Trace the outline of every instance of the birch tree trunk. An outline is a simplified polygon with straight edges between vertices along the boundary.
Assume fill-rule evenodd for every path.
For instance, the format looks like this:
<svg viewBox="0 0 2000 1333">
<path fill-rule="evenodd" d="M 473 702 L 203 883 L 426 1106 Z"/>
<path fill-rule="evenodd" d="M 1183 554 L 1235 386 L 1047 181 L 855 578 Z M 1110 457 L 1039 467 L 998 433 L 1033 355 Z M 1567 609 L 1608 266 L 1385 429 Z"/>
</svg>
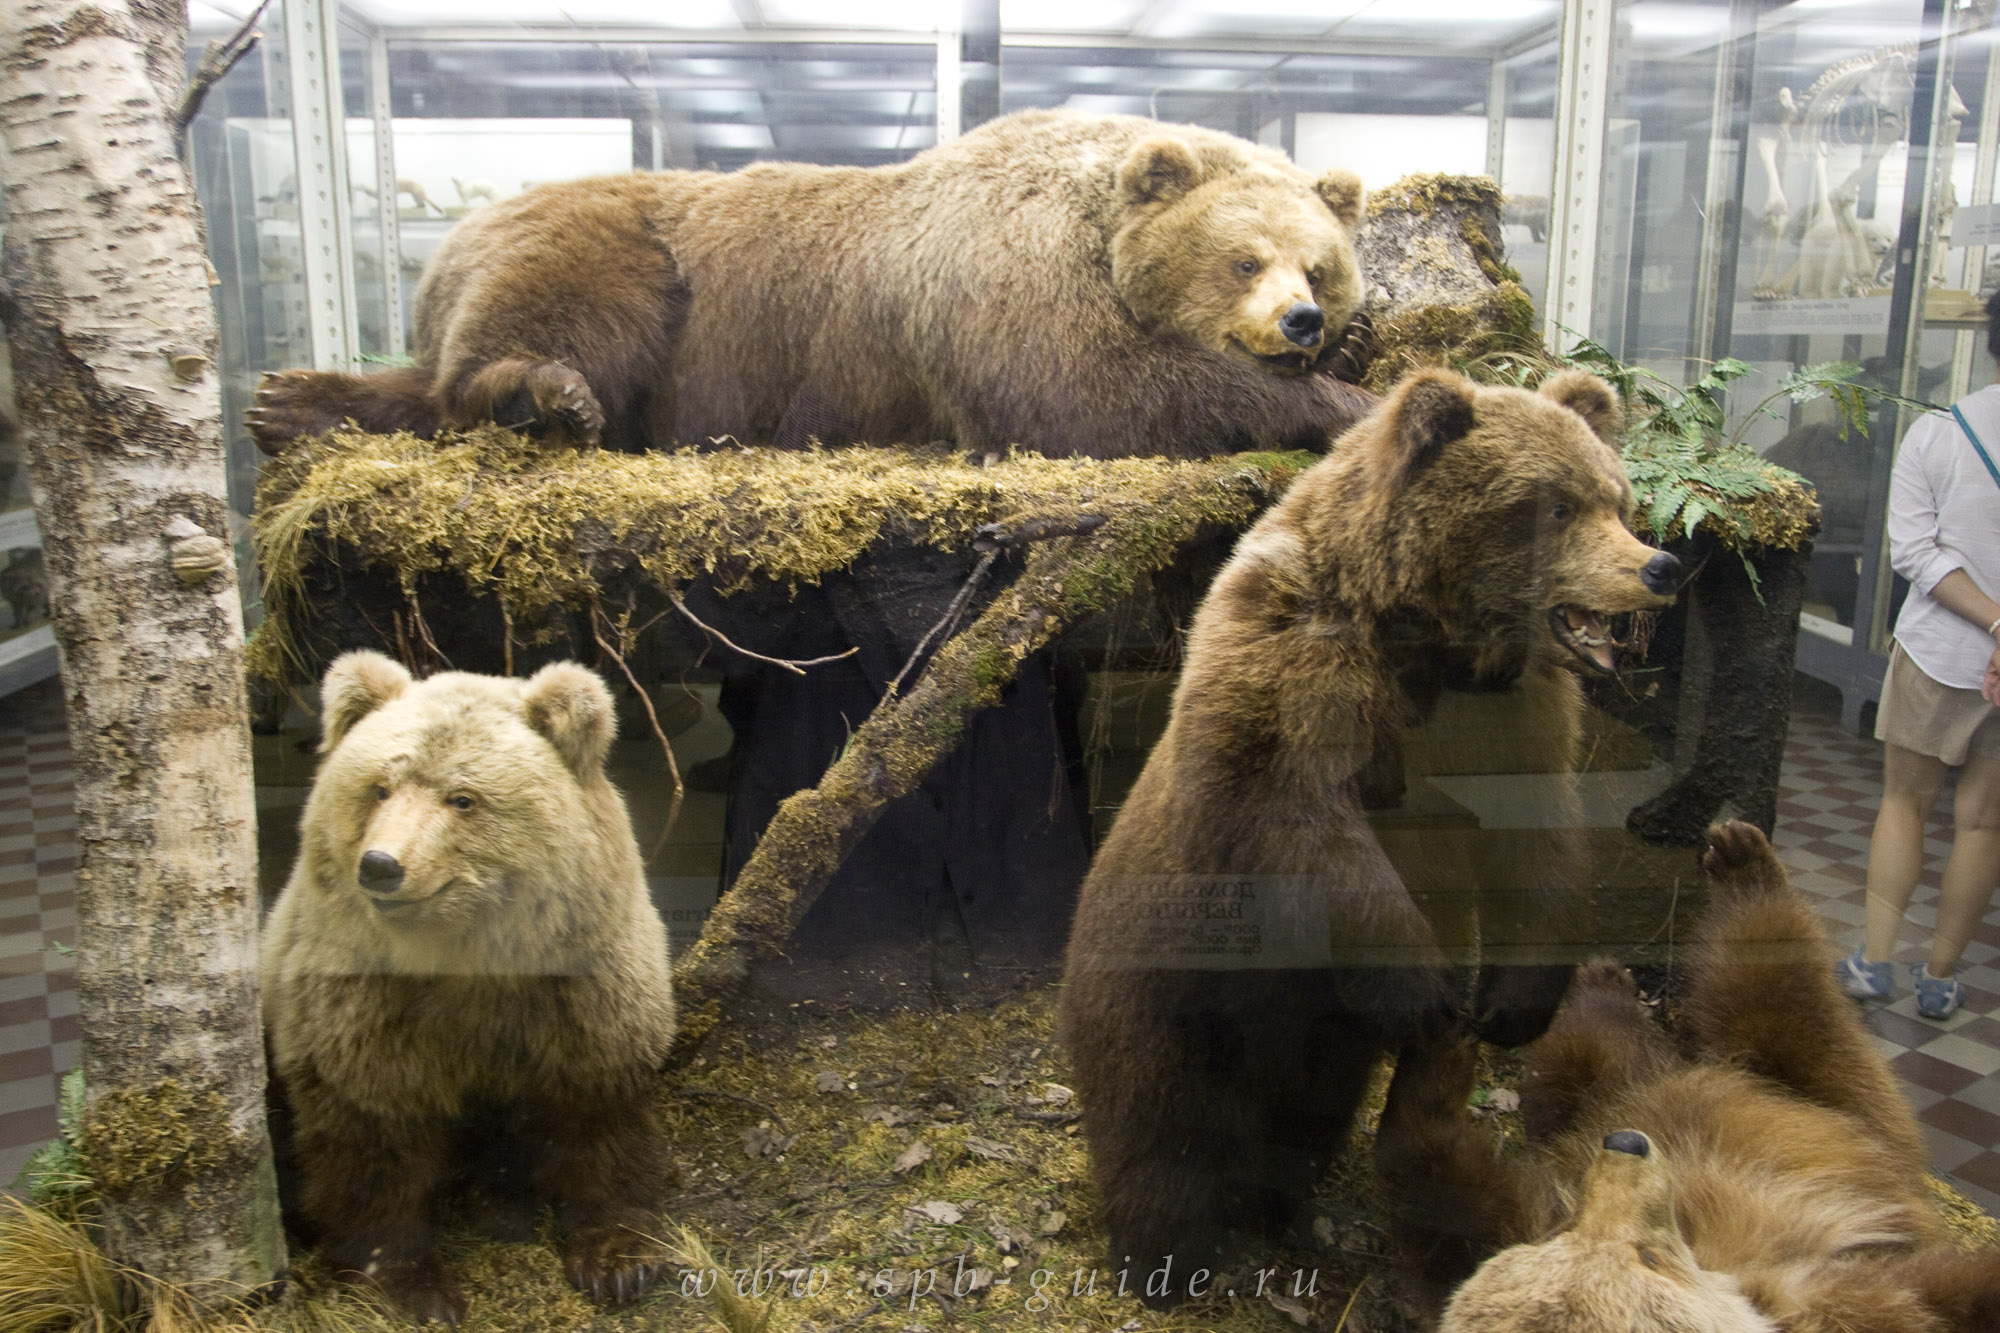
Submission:
<svg viewBox="0 0 2000 1333">
<path fill-rule="evenodd" d="M 228 527 L 214 327 L 194 194 L 169 122 L 183 98 L 185 15 L 179 0 L 0 0 L 0 132 L 4 137 L 6 315 L 51 589 L 76 772 L 79 1003 L 87 1107 L 81 1148 L 105 1203 L 106 1241 L 116 1260 L 213 1300 L 242 1296 L 282 1275 L 285 1257 L 262 1100 L 265 1077 L 255 977 L 256 888 L 254 818 L 239 597 Z"/>
</svg>

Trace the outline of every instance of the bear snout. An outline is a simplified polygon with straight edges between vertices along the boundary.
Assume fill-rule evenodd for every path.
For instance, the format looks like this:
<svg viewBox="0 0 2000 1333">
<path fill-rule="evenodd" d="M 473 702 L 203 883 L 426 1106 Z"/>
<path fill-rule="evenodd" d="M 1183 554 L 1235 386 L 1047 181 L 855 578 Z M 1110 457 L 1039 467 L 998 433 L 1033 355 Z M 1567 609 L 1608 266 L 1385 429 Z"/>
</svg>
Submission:
<svg viewBox="0 0 2000 1333">
<path fill-rule="evenodd" d="M 1643 1158 L 1650 1156 L 1651 1144 L 1644 1134 L 1631 1130 L 1619 1130 L 1608 1134 L 1602 1141 L 1603 1149 Z"/>
<path fill-rule="evenodd" d="M 1653 556 L 1640 571 L 1640 578 L 1649 591 L 1662 595 L 1672 594 L 1678 588 L 1682 571 L 1682 562 L 1669 552 L 1661 551 Z"/>
<path fill-rule="evenodd" d="M 1322 340 L 1326 320 L 1323 310 L 1317 305 L 1302 301 L 1294 303 L 1281 317 L 1279 323 L 1280 330 L 1287 340 L 1302 348 L 1313 348 L 1318 346 Z"/>
<path fill-rule="evenodd" d="M 400 888 L 404 878 L 404 869 L 393 855 L 377 850 L 369 850 L 362 855 L 359 866 L 358 881 L 363 889 L 372 894 L 392 894 Z"/>
</svg>

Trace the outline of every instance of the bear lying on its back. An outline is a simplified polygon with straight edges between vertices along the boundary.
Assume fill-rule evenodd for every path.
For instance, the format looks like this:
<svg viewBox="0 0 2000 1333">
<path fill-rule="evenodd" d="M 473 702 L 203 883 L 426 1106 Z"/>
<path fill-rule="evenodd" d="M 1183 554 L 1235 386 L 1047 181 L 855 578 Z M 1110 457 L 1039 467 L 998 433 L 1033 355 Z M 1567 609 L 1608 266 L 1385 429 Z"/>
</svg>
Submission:
<svg viewBox="0 0 2000 1333">
<path fill-rule="evenodd" d="M 1685 1057 L 1637 1004 L 1630 975 L 1610 962 L 1583 969 L 1548 1035 L 1532 1049 L 1523 1107 L 1533 1153 L 1505 1156 L 1465 1110 L 1475 1070 L 1471 1048 L 1447 1040 L 1404 1051 L 1377 1139 L 1378 1197 L 1395 1214 L 1394 1239 L 1438 1301 L 1465 1279 L 1443 1314 L 1444 1333 L 1970 1333 L 2000 1329 L 2000 1253 L 1954 1249 L 1924 1186 L 1926 1145 L 1895 1078 L 1831 973 L 1835 954 L 1813 908 L 1791 884 L 1764 836 L 1750 824 L 1712 827 L 1706 861 L 1713 897 L 1697 946 L 1686 1011 L 1698 1052 Z"/>
<path fill-rule="evenodd" d="M 383 655 L 356 652 L 336 660 L 323 682 L 324 758 L 303 816 L 299 860 L 265 927 L 261 974 L 270 1048 L 292 1112 L 305 1220 L 334 1270 L 374 1283 L 411 1316 L 458 1321 L 465 1302 L 436 1259 L 433 1225 L 470 1159 L 514 1162 L 536 1200 L 554 1205 L 569 1280 L 603 1299 L 636 1296 L 663 1262 L 655 1200 L 663 1178 L 652 1078 L 675 1031 L 665 928 L 650 899 L 625 808 L 602 768 L 615 721 L 611 696 L 595 674 L 572 664 L 551 665 L 525 681 L 447 672 L 420 683 Z"/>
<path fill-rule="evenodd" d="M 1131 117 L 1039 111 L 1009 115 L 894 167 L 866 168 L 763 164 L 732 173 L 668 172 L 551 184 L 476 211 L 449 235 L 428 269 L 415 303 L 417 368 L 365 377 L 298 371 L 271 377 L 260 390 L 250 429 L 268 453 L 352 417 L 365 431 L 457 429 L 490 420 L 562 441 L 637 449 L 731 437 L 746 443 L 918 443 L 947 437 L 976 452 L 1018 445 L 1052 455 L 1197 455 L 1277 445 L 1318 449 L 1368 409 L 1370 397 L 1326 372 L 1361 293 L 1351 235 L 1362 210 L 1360 180 L 1344 170 L 1310 178 L 1279 153 L 1216 131 Z"/>
</svg>

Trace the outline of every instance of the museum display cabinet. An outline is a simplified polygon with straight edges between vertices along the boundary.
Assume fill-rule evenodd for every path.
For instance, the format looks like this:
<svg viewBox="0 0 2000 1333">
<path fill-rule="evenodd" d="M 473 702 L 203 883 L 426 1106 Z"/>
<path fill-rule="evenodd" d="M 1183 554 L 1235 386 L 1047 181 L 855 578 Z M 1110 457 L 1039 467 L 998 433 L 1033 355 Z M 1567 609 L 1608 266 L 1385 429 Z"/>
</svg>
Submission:
<svg viewBox="0 0 2000 1333">
<path fill-rule="evenodd" d="M 40 550 L 40 537 L 32 502 L 22 445 L 12 424 L 14 404 L 11 364 L 4 344 L 0 344 L 0 696 L 52 675 L 57 670 L 55 641 L 48 620 L 48 591 Z"/>
<path fill-rule="evenodd" d="M 977 1299 L 1002 1309 L 1052 1255 L 1075 1322 L 1139 1328 L 1094 1286 L 1106 1202 L 1086 1159 L 1103 1101 L 1055 1019 L 1067 940 L 1087 874 L 1113 874 L 1108 919 L 1197 959 L 1120 953 L 1100 971 L 1194 976 L 1168 1026 L 1232 1094 L 1231 1039 L 1283 1029 L 1290 988 L 1436 981 L 1433 1012 L 1516 1048 L 1542 1029 L 1576 962 L 1612 953 L 1671 1011 L 1703 890 L 1703 831 L 1719 816 L 1771 827 L 1795 667 L 1838 688 L 1851 727 L 1877 690 L 1897 587 L 1882 550 L 1888 470 L 1913 414 L 1993 375 L 1972 315 L 1990 281 L 2000 109 L 1989 0 L 272 0 L 257 48 L 212 89 L 188 139 L 216 282 L 222 399 L 252 674 L 261 892 L 271 902 L 298 856 L 300 818 L 323 766 L 316 682 L 339 652 L 378 648 L 421 677 L 446 668 L 518 676 L 571 657 L 603 675 L 619 710 L 607 759 L 680 963 L 672 1085 L 683 1241 L 892 1264 L 993 1248 Z M 1394 459 L 1348 491 L 1298 483 L 1325 428 L 1273 427 L 1242 455 L 1080 458 L 797 430 L 813 447 L 588 451 L 486 425 L 444 442 L 349 430 L 260 451 L 243 425 L 265 372 L 409 367 L 419 278 L 453 226 L 540 185 L 638 170 L 891 165 L 1030 107 L 1141 115 L 1220 130 L 1283 152 L 1308 172 L 1353 168 L 1378 204 L 1357 229 L 1377 351 L 1421 345 L 1518 389 L 1566 358 L 1682 404 L 1718 394 L 1704 444 L 1743 444 L 1764 481 L 1734 530 L 1644 492 L 1642 545 L 1619 529 L 1607 486 L 1564 488 L 1612 462 L 1585 429 L 1618 416 L 1599 385 L 1556 377 L 1537 439 L 1577 466 L 1515 487 L 1520 449 L 1447 496 L 1454 538 L 1473 515 L 1541 575 L 1541 541 L 1589 506 L 1626 561 L 1624 600 L 1586 607 L 1553 595 L 1463 617 L 1402 589 L 1355 614 L 1321 561 L 1274 555 L 1229 598 L 1325 652 L 1240 710 L 1265 728 L 1185 789 L 1297 802 L 1264 824 L 1246 814 L 1181 864 L 1096 856 L 1129 807 L 1162 844 L 1211 823 L 1133 786 L 1165 732 L 1194 612 L 1245 530 L 1289 496 L 1363 504 L 1383 539 L 1336 562 L 1345 575 L 1407 539 L 1404 509 L 1377 500 L 1472 432 L 1470 400 L 1432 384 L 1437 440 L 1362 425 Z M 1404 1328 L 1365 1179 L 1330 1177 L 1283 1247 L 1324 1256 L 1328 1285 L 1202 1323 L 1232 1329 L 1355 1322 Z M 1369 1000 L 1306 1013 L 1279 1084 L 1337 1046 L 1347 1116 L 1386 1047 Z M 1244 1132 L 1295 1193 L 1329 1144 L 1261 1112 Z M 548 1302 L 537 1326 L 590 1327 L 555 1269 L 528 1274 L 518 1245 L 488 1274 Z M 28 588 L 36 537 L 17 482 L 0 515 L 0 596 Z M 1323 513 L 1262 530 L 1252 553 L 1327 547 L 1368 527 Z M 828 1296 L 835 1327 L 915 1313 L 921 1293 L 851 1286 Z M 252 0 L 190 0 L 189 64 L 247 18 Z M 1394 375 L 1288 376 L 1361 411 Z M 48 665 L 9 667 L 43 625 L 0 628 L 0 692 Z M 1215 1020 L 1200 985 L 1286 1000 Z M 1413 928 L 1381 945 L 1366 930 L 1382 903 Z M 1316 220 L 1339 186 L 1293 183 Z M 1197 653 L 1213 698 L 1234 682 Z M 1321 678 L 1375 671 L 1350 695 Z"/>
<path fill-rule="evenodd" d="M 1209 126 L 1280 148 L 1309 171 L 1348 165 L 1377 191 L 1414 172 L 1491 177 L 1501 187 L 1504 261 L 1533 301 L 1549 347 L 1590 345 L 1671 387 L 1737 362 L 1723 433 L 1813 481 L 1825 513 L 1797 613 L 1797 665 L 1841 689 L 1850 725 L 1876 691 L 1896 589 L 1884 556 L 1882 506 L 1896 441 L 1918 400 L 1945 401 L 1992 372 L 1970 325 L 1995 212 L 1992 7 L 1930 0 L 1666 3 L 1661 0 L 1431 0 L 1396 4 L 1335 0 L 888 3 L 835 0 L 708 0 L 667 10 L 629 0 L 570 5 L 409 0 L 279 0 L 265 13 L 263 45 L 213 91 L 192 140 L 218 277 L 234 507 L 247 517 L 261 460 L 239 425 L 261 372 L 292 367 L 352 370 L 407 360 L 416 280 L 453 222 L 542 182 L 642 168 L 733 170 L 760 160 L 870 165 L 901 161 L 996 114 L 1035 106 L 1132 113 Z M 1779 390 L 1799 372 L 1867 384 L 1864 421 L 1844 421 L 1827 395 Z M 236 8 L 195 0 L 189 56 L 241 20 Z M 1689 660 L 1715 659 L 1693 614 Z M 1752 615 L 1770 608 L 1755 577 L 1740 592 Z"/>
</svg>

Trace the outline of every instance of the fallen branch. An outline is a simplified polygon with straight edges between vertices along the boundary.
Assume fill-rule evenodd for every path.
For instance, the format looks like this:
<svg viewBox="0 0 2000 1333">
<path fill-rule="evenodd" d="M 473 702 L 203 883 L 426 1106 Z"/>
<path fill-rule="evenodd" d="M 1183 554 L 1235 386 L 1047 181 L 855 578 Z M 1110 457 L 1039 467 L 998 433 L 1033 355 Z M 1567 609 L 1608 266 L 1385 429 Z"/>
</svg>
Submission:
<svg viewBox="0 0 2000 1333">
<path fill-rule="evenodd" d="M 961 634 L 946 641 L 908 693 L 885 697 L 815 787 L 796 793 L 781 804 L 733 886 L 711 912 L 700 939 L 683 955 L 674 974 L 681 1025 L 672 1061 L 687 1058 L 749 976 L 752 960 L 776 956 L 846 857 L 892 801 L 909 793 L 957 746 L 971 714 L 996 704 L 1026 657 L 1048 645 L 1064 628 L 1128 595 L 1138 580 L 1171 563 L 1182 547 L 1213 526 L 1234 527 L 1248 521 L 1273 492 L 1258 474 L 1243 474 L 1243 486 L 1215 487 L 1213 478 L 1190 472 L 1173 498 L 1201 512 L 1204 521 L 1163 526 L 1137 510 L 1124 526 L 1097 515 L 1036 521 L 1008 535 L 1013 543 L 1108 529 L 1103 541 L 1036 547 L 1023 573 Z M 1000 530 L 982 535 L 998 543 Z"/>
<path fill-rule="evenodd" d="M 997 559 L 1000 552 L 996 549 L 987 552 L 978 563 L 948 607 L 944 615 L 926 632 L 885 690 L 885 698 L 892 698 L 897 695 L 904 680 L 923 657 L 935 637 L 954 626 L 974 592 Z"/>
<path fill-rule="evenodd" d="M 801 676 L 805 675 L 805 668 L 826 664 L 853 656 L 860 650 L 857 646 L 841 653 L 812 659 L 798 660 L 779 659 L 763 655 L 743 647 L 700 619 L 691 611 L 677 594 L 669 594 L 669 601 L 690 623 L 724 646 L 749 659 L 775 666 Z"/>
<path fill-rule="evenodd" d="M 941 618 L 924 635 L 885 691 L 885 698 L 898 695 L 902 683 L 941 632 L 949 639 L 974 592 L 1004 550 L 1060 536 L 1086 535 L 1102 527 L 1107 520 L 1103 515 L 1088 515 L 1076 520 L 1033 520 L 1011 531 L 997 524 L 984 525 L 975 535 L 974 549 L 983 552 L 981 559 Z"/>
</svg>

